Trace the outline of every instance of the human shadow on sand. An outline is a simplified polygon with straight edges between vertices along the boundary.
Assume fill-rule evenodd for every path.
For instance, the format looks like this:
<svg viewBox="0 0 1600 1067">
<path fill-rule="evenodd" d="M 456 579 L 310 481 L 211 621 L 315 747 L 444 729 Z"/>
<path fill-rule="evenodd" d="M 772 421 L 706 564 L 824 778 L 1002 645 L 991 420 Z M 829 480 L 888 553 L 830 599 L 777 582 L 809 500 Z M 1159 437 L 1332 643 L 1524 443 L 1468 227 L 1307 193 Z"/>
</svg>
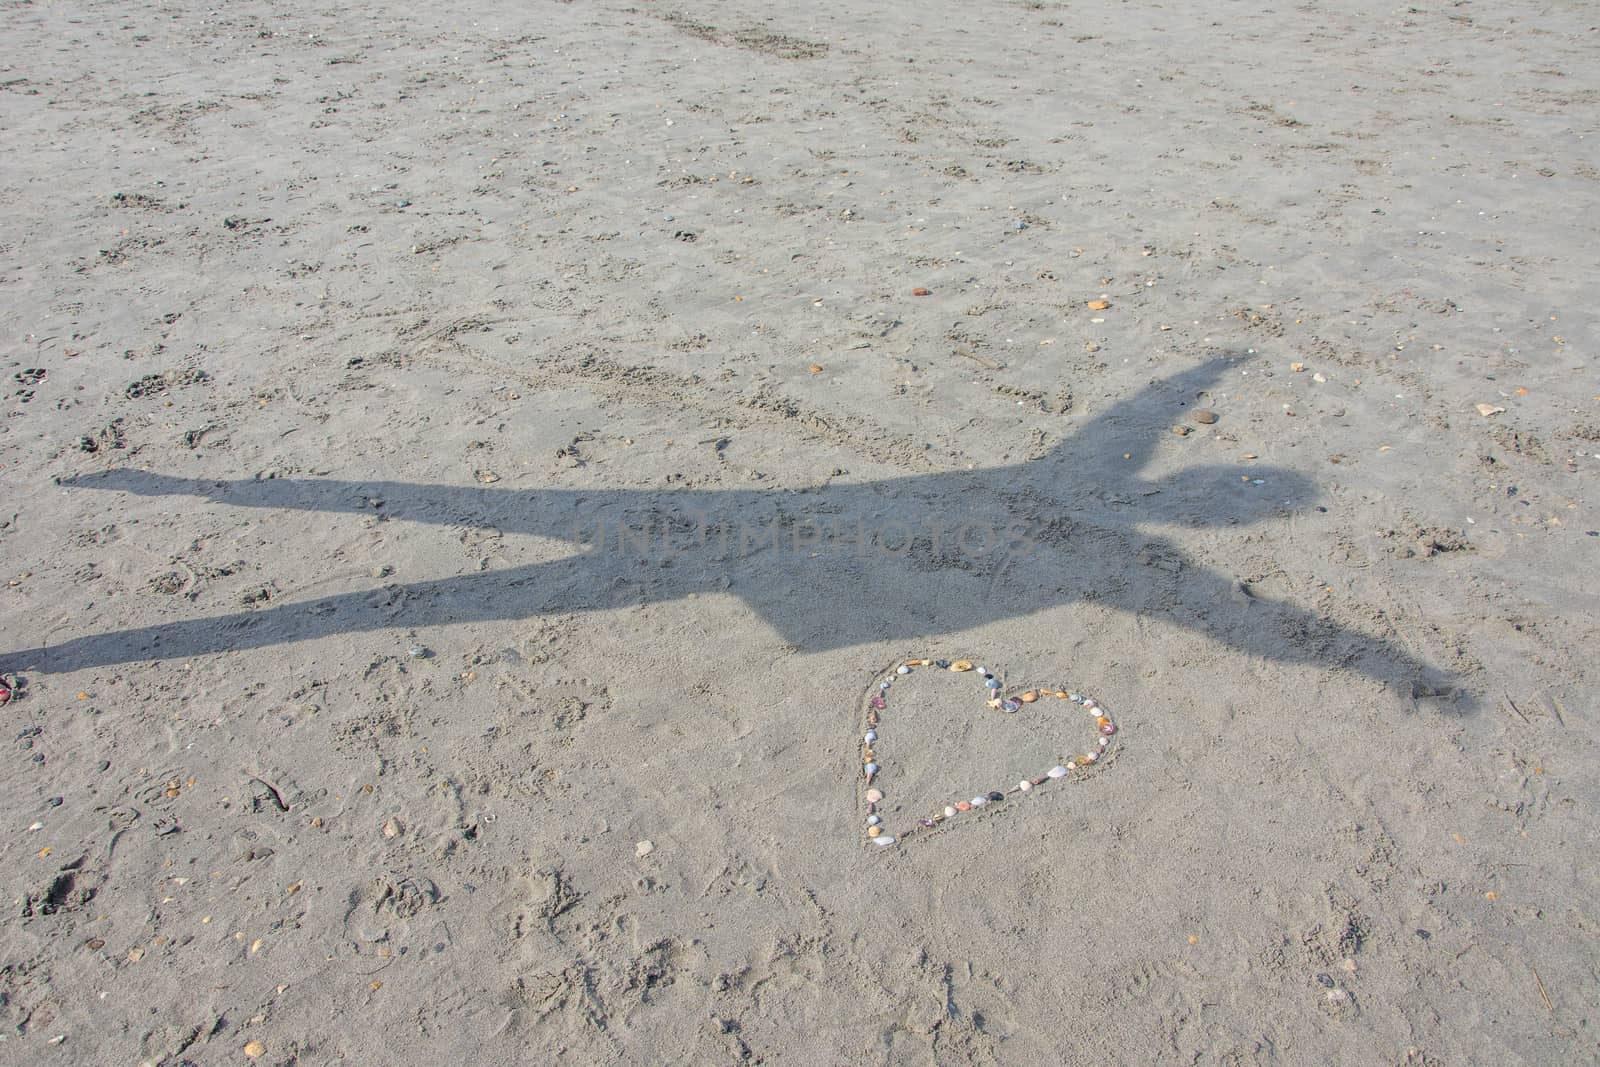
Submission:
<svg viewBox="0 0 1600 1067">
<path fill-rule="evenodd" d="M 1291 604 L 1252 595 L 1246 586 L 1194 562 L 1150 526 L 1207 527 L 1283 522 L 1316 499 L 1313 483 L 1294 471 L 1274 467 L 1191 466 L 1154 481 L 1141 475 L 1176 418 L 1232 364 L 1222 356 L 1152 384 L 1103 413 L 1039 459 L 1000 467 L 805 488 L 704 490 L 506 489 L 327 480 L 191 480 L 118 468 L 69 480 L 64 485 L 154 496 L 194 496 L 227 506 L 378 514 L 384 520 L 487 527 L 570 542 L 574 553 L 553 561 L 86 636 L 0 656 L 14 667 L 53 671 L 255 648 L 342 633 L 496 620 L 619 607 L 726 591 L 744 599 L 789 644 L 807 653 L 887 640 L 908 644 L 1074 603 L 1098 604 L 1191 629 L 1238 652 L 1280 662 L 1355 671 L 1414 696 L 1450 694 L 1454 680 L 1380 637 L 1358 632 Z M 1098 611 L 1038 618 L 1062 646 L 1085 639 Z M 1456 692 L 1456 707 L 1471 706 L 1471 696 Z"/>
</svg>

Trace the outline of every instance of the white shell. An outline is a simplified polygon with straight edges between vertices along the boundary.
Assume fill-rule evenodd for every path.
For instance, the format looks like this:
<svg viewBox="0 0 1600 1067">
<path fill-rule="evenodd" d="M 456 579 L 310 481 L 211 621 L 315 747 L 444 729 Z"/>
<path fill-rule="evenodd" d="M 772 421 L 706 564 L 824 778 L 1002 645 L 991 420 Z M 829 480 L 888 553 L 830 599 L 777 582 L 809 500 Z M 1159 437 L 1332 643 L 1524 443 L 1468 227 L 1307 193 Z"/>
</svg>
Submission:
<svg viewBox="0 0 1600 1067">
<path fill-rule="evenodd" d="M 952 806 L 946 806 L 944 809 L 944 815 L 948 818 L 954 818 L 958 812 L 956 808 Z"/>
<path fill-rule="evenodd" d="M 1109 743 L 1109 737 L 1101 737 L 1098 742 L 1099 747 L 1106 747 Z"/>
<path fill-rule="evenodd" d="M 912 668 L 902 665 L 897 668 L 897 674 L 904 675 L 909 674 Z"/>
<path fill-rule="evenodd" d="M 868 730 L 864 736 L 864 741 L 867 743 L 871 743 L 878 740 L 878 733 L 874 730 Z"/>
<path fill-rule="evenodd" d="M 1019 789 L 1023 792 L 1032 791 L 1033 786 L 1030 780 L 1022 780 L 1019 784 Z"/>
<path fill-rule="evenodd" d="M 896 838 L 888 835 L 882 835 L 871 839 L 877 846 L 884 847 L 890 846 L 896 843 Z"/>
<path fill-rule="evenodd" d="M 1053 779 L 1058 779 L 1064 777 L 1070 773 L 1068 768 L 1058 764 L 1047 772 L 1047 776 Z"/>
<path fill-rule="evenodd" d="M 880 769 L 879 765 L 875 763 L 870 762 L 864 765 L 864 773 L 869 776 L 876 774 Z"/>
<path fill-rule="evenodd" d="M 982 807 L 989 803 L 988 797 L 985 795 L 974 796 L 971 802 L 974 807 Z"/>
<path fill-rule="evenodd" d="M 875 814 L 868 816 L 866 822 L 867 826 L 877 826 L 881 821 L 881 817 Z"/>
</svg>

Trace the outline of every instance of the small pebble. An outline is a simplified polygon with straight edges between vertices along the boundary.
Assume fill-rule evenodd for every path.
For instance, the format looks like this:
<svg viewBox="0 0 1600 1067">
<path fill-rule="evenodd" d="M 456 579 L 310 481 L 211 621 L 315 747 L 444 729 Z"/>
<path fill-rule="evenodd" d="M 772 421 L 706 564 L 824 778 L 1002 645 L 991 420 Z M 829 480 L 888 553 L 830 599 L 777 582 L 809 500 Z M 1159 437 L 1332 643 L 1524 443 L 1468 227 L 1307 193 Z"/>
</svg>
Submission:
<svg viewBox="0 0 1600 1067">
<path fill-rule="evenodd" d="M 943 659 L 935 661 L 935 666 L 941 669 L 948 669 L 951 665 L 951 661 Z"/>
<path fill-rule="evenodd" d="M 995 791 L 988 794 L 988 800 L 996 802 L 1002 801 L 1006 798 L 1003 792 Z"/>
<path fill-rule="evenodd" d="M 637 841 L 635 850 L 636 858 L 644 858 L 653 852 L 655 848 L 652 841 L 648 840 Z"/>
<path fill-rule="evenodd" d="M 1193 417 L 1196 422 L 1207 425 L 1216 423 L 1219 420 L 1217 415 L 1212 409 L 1198 409 L 1193 412 Z"/>
</svg>

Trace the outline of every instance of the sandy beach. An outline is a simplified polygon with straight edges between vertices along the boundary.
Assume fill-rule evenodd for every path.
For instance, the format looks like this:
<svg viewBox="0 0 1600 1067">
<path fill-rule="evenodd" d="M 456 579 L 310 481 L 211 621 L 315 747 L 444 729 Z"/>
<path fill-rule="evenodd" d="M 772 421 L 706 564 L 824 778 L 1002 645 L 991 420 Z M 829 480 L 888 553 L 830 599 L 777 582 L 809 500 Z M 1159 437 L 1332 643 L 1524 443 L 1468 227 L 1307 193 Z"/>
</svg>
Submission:
<svg viewBox="0 0 1600 1067">
<path fill-rule="evenodd" d="M 10 756 L 0 769 L 0 1064 L 393 1064 L 1576 1064 L 1600 1062 L 1600 612 L 1600 328 L 1600 17 L 1581 3 L 1253 4 L 612 2 L 107 4 L 13 0 L 0 7 L 0 580 L 0 664 Z"/>
</svg>

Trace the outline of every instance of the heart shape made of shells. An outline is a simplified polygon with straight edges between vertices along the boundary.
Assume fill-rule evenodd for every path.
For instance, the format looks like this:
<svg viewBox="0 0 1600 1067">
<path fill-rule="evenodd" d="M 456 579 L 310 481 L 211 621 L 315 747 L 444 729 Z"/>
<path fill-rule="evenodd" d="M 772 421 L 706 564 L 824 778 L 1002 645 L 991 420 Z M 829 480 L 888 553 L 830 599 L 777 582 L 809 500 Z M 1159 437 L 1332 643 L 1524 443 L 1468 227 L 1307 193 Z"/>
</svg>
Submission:
<svg viewBox="0 0 1600 1067">
<path fill-rule="evenodd" d="M 902 660 L 870 688 L 867 698 L 861 756 L 864 779 L 865 829 L 868 840 L 880 847 L 892 846 L 914 836 L 925 836 L 940 825 L 1025 794 L 1054 781 L 1076 777 L 1105 758 L 1118 729 L 1095 699 L 1081 694 L 1050 688 L 1007 689 L 1002 681 L 985 668 L 970 661 L 920 658 Z M 886 826 L 879 810 L 885 795 L 878 781 L 885 771 L 878 750 L 884 713 L 889 709 L 889 697 L 895 681 L 921 669 L 932 669 L 963 675 L 970 673 L 982 683 L 986 707 L 1003 714 L 1015 713 L 1030 704 L 1046 701 L 1065 701 L 1087 713 L 1094 726 L 1096 742 L 1087 752 L 1066 758 L 1041 775 L 952 802 L 911 825 L 896 830 Z"/>
</svg>

